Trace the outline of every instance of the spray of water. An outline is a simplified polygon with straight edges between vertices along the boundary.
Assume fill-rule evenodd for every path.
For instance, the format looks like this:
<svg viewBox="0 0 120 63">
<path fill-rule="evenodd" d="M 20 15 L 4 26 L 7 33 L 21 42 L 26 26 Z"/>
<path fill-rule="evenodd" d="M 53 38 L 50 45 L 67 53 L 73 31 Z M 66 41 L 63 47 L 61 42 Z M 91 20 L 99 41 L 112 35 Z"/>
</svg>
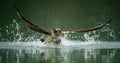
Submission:
<svg viewBox="0 0 120 63">
<path fill-rule="evenodd" d="M 10 42 L 15 42 L 20 43 L 24 42 L 33 43 L 28 45 L 39 45 L 37 46 L 41 45 L 42 47 L 43 43 L 41 42 L 40 41 L 40 36 L 42 36 L 38 34 L 40 33 L 37 33 L 33 31 L 32 31 L 28 28 L 23 26 L 23 24 L 21 23 L 17 23 L 19 22 L 14 19 L 10 25 L 6 26 L 6 32 L 5 30 L 6 34 L 7 35 L 11 37 L 8 39 L 13 39 L 14 40 Z M 112 30 L 108 27 L 104 28 L 100 31 L 100 32 L 96 31 L 85 33 L 84 33 L 81 35 L 73 36 L 71 35 L 71 37 L 78 38 L 77 40 L 70 40 L 66 39 L 69 37 L 67 36 L 71 34 L 68 33 L 69 34 L 65 34 L 61 37 L 62 41 L 62 45 L 68 46 L 72 45 L 70 46 L 75 45 L 84 45 L 95 44 L 99 42 L 100 42 L 99 38 L 101 34 L 102 31 L 102 33 L 106 33 L 107 37 L 109 37 L 116 38 L 114 34 L 114 31 Z M 83 41 L 79 40 L 79 36 L 83 36 L 81 38 L 85 40 Z M 2 36 L 2 33 L 0 33 L 0 36 Z M 7 38 L 6 40 L 9 41 Z M 1 27 L 0 29 L 1 31 Z"/>
</svg>

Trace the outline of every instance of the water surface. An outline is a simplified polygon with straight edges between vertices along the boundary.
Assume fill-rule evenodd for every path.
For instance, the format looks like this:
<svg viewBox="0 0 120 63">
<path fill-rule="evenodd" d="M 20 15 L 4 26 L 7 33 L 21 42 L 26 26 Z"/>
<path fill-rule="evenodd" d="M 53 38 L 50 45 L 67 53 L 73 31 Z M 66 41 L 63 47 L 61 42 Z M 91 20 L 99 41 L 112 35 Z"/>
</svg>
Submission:
<svg viewBox="0 0 120 63">
<path fill-rule="evenodd" d="M 120 18 L 120 5 L 119 0 L 88 0 L 90 1 L 84 0 L 34 0 L 7 0 L 1 0 L 0 11 L 0 59 L 0 63 L 120 63 L 120 24 L 119 26 Z M 18 8 L 23 16 L 31 22 L 41 26 L 43 27 L 58 28 L 63 29 L 61 30 L 72 29 L 76 30 L 79 29 L 83 29 L 93 27 L 101 24 L 105 22 L 110 19 L 112 19 L 112 22 L 105 27 L 100 30 L 95 31 L 86 33 L 79 33 L 69 34 L 69 33 L 62 36 L 62 45 L 46 44 L 41 43 L 39 40 L 42 34 L 31 30 L 24 25 L 21 19 L 18 18 L 15 11 L 13 4 L 13 2 L 16 2 Z"/>
<path fill-rule="evenodd" d="M 119 63 L 120 61 L 119 62 L 120 56 L 120 42 L 86 42 L 74 41 L 70 41 L 66 40 L 66 42 L 62 42 L 62 45 L 46 44 L 39 42 L 41 41 L 35 42 L 18 42 L 20 43 L 16 42 L 17 43 L 13 42 L 0 42 L 0 63 Z"/>
</svg>

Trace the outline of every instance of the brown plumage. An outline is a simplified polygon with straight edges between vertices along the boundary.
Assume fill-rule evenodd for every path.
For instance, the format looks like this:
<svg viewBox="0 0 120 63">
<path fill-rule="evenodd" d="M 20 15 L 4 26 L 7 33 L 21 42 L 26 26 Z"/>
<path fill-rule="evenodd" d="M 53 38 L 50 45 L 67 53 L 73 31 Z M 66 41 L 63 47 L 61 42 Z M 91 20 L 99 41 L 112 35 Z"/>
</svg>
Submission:
<svg viewBox="0 0 120 63">
<path fill-rule="evenodd" d="M 82 32 L 87 32 L 97 30 L 103 28 L 105 26 L 107 26 L 105 25 L 109 23 L 113 20 L 111 19 L 109 20 L 105 23 L 92 28 L 85 29 L 79 30 L 65 30 L 53 29 L 39 26 L 35 24 L 31 23 L 31 22 L 21 15 L 20 11 L 16 8 L 16 7 L 15 5 L 16 12 L 18 17 L 22 19 L 25 25 L 29 27 L 31 29 L 38 32 L 45 34 L 45 35 L 42 39 L 41 37 L 41 41 L 47 43 L 47 42 L 51 41 L 55 42 L 57 45 L 61 40 L 59 36 L 63 33 L 70 32 L 68 33 Z M 48 31 L 45 30 L 52 30 L 48 32 Z M 48 41 L 46 42 L 44 41 Z"/>
</svg>

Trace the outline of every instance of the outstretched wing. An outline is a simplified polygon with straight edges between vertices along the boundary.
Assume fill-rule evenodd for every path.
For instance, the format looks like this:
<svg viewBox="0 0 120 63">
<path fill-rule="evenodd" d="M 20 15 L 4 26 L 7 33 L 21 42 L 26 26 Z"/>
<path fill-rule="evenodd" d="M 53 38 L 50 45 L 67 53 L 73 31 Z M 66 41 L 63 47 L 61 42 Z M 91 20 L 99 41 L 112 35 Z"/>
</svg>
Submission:
<svg viewBox="0 0 120 63">
<path fill-rule="evenodd" d="M 15 5 L 16 12 L 19 18 L 20 17 L 23 21 L 25 25 L 26 25 L 31 29 L 35 31 L 49 35 L 51 35 L 51 33 L 46 31 L 47 28 L 45 28 L 38 26 L 37 25 L 32 23 L 24 17 L 23 17 L 19 11 L 16 7 Z"/>
<path fill-rule="evenodd" d="M 112 19 L 109 20 L 105 23 L 92 28 L 85 29 L 79 30 L 62 30 L 62 33 L 66 33 L 71 32 L 69 33 L 80 32 L 87 32 L 97 30 L 102 28 L 112 21 Z"/>
</svg>

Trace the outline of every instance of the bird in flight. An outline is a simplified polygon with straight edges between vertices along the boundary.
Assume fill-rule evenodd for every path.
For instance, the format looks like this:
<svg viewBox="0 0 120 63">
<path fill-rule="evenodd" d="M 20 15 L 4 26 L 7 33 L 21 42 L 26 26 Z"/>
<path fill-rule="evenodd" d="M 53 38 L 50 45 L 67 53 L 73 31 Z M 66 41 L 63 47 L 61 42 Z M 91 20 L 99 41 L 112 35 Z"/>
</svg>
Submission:
<svg viewBox="0 0 120 63">
<path fill-rule="evenodd" d="M 37 32 L 43 33 L 45 35 L 41 38 L 41 42 L 48 43 L 48 42 L 52 42 L 56 44 L 60 44 L 61 40 L 60 36 L 62 35 L 60 34 L 66 33 L 70 33 L 83 32 L 87 32 L 97 30 L 102 28 L 112 21 L 112 19 L 111 19 L 106 22 L 102 24 L 91 28 L 78 30 L 65 30 L 50 28 L 42 27 L 35 24 L 34 24 L 25 18 L 20 12 L 17 8 L 15 5 L 15 7 L 17 16 L 21 19 L 22 19 L 23 23 L 32 30 L 33 30 Z M 48 30 L 49 30 L 49 31 L 48 32 Z"/>
</svg>

